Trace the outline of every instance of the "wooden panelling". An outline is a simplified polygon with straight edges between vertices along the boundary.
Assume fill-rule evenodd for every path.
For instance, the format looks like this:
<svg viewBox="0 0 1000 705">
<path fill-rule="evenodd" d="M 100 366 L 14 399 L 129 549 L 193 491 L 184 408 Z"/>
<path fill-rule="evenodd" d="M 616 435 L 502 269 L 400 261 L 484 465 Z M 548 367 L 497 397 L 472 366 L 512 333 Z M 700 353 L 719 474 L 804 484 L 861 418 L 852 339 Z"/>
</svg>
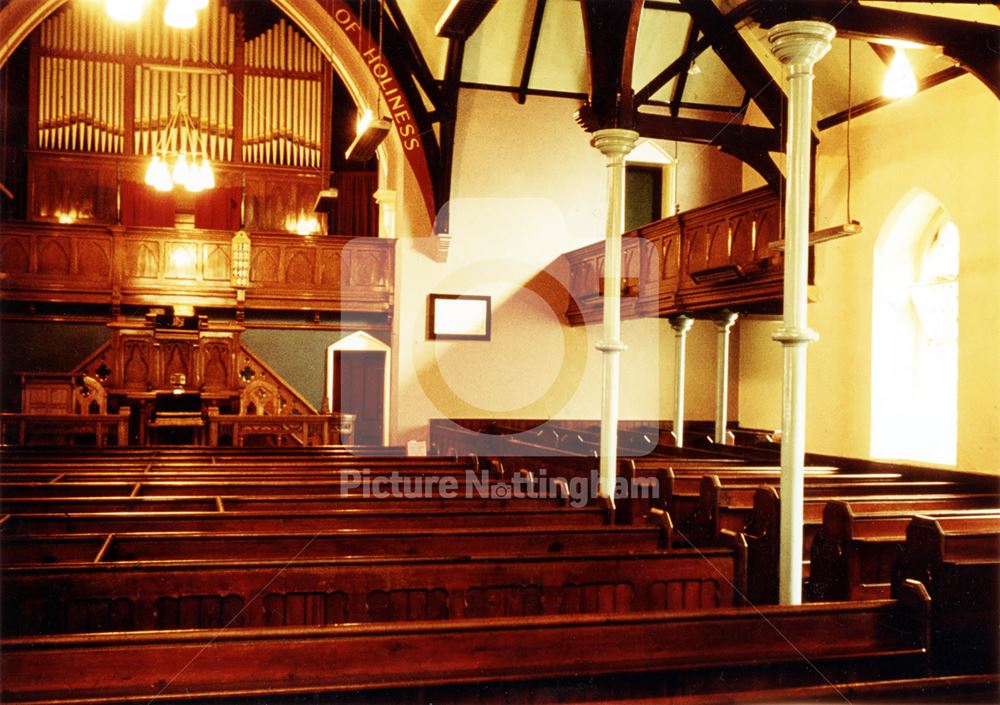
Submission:
<svg viewBox="0 0 1000 705">
<path fill-rule="evenodd" d="M 603 307 L 604 249 L 604 242 L 600 241 L 567 254 L 570 264 L 570 284 L 569 288 L 571 295 L 568 317 L 572 324 L 593 323 L 601 319 Z M 637 314 L 637 297 L 642 266 L 644 243 L 630 233 L 622 242 L 622 316 L 633 317 Z"/>
<path fill-rule="evenodd" d="M 0 290 L 3 299 L 66 301 L 85 303 L 110 303 L 112 286 L 113 238 L 107 228 L 73 227 L 53 225 L 43 228 L 5 226 L 0 235 Z"/>
<path fill-rule="evenodd" d="M 72 222 L 84 221 L 97 224 L 112 224 L 117 222 L 117 188 L 118 168 L 116 160 L 110 157 L 62 157 L 56 154 L 31 153 L 28 160 L 28 181 L 29 185 L 28 216 L 30 220 L 46 220 L 58 222 L 62 219 Z"/>
<path fill-rule="evenodd" d="M 7 300 L 149 305 L 188 303 L 198 306 L 235 306 L 237 294 L 229 279 L 231 232 L 142 228 L 110 228 L 45 224 L 6 224 L 0 234 L 0 298 Z M 246 293 L 246 308 L 385 313 L 391 311 L 394 274 L 394 241 L 374 238 L 306 237 L 294 235 L 252 235 L 250 285 Z"/>
<path fill-rule="evenodd" d="M 659 316 L 726 308 L 747 309 L 781 305 L 783 256 L 769 249 L 768 244 L 780 238 L 779 229 L 780 212 L 777 199 L 767 187 L 653 223 L 623 235 L 622 317 Z M 601 279 L 603 275 L 604 243 L 599 242 L 566 254 L 570 268 L 570 291 L 573 296 L 567 315 L 572 324 L 599 322 L 602 316 Z M 638 289 L 638 298 L 631 298 Z"/>
<path fill-rule="evenodd" d="M 315 219 L 316 215 L 313 210 L 317 194 L 325 187 L 319 172 L 306 172 L 252 171 L 248 169 L 246 173 L 245 215 L 246 229 L 251 232 L 295 232 L 295 221 L 300 218 Z"/>
</svg>

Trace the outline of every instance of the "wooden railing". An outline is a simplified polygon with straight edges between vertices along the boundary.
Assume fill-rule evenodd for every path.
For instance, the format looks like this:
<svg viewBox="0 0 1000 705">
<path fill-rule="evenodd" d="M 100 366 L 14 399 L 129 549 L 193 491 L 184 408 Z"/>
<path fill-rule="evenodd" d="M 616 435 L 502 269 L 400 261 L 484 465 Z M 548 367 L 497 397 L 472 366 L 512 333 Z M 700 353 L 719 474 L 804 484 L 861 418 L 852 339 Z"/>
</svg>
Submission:
<svg viewBox="0 0 1000 705">
<path fill-rule="evenodd" d="M 354 441 L 354 414 L 315 415 L 226 415 L 209 412 L 208 416 L 208 444 L 214 447 L 220 445 L 220 439 L 227 436 L 234 447 L 242 447 L 250 437 L 256 436 L 266 438 L 268 443 L 276 445 L 308 446 L 336 444 L 352 445 Z"/>
<path fill-rule="evenodd" d="M 100 448 L 110 445 L 128 445 L 129 409 L 123 409 L 117 414 L 36 414 L 0 413 L 0 443 L 21 446 L 36 444 L 43 445 L 55 445 L 74 444 L 95 445 Z"/>
<path fill-rule="evenodd" d="M 136 228 L 20 223 L 6 223 L 0 233 L 0 299 L 126 305 L 159 305 L 165 300 L 202 306 L 237 307 L 237 289 L 230 285 L 232 233 L 224 231 Z M 245 300 L 246 309 L 333 311 L 384 313 L 392 311 L 395 241 L 372 238 L 252 234 L 250 274 Z"/>
<path fill-rule="evenodd" d="M 779 238 L 780 211 L 777 197 L 765 187 L 732 198 L 655 222 L 625 234 L 622 251 L 622 316 L 626 318 L 669 315 L 726 308 L 741 310 L 779 310 L 782 291 L 783 255 L 768 245 Z M 595 323 L 602 318 L 604 243 L 598 242 L 565 254 L 570 267 L 570 292 L 572 296 L 567 314 L 571 324 Z"/>
</svg>

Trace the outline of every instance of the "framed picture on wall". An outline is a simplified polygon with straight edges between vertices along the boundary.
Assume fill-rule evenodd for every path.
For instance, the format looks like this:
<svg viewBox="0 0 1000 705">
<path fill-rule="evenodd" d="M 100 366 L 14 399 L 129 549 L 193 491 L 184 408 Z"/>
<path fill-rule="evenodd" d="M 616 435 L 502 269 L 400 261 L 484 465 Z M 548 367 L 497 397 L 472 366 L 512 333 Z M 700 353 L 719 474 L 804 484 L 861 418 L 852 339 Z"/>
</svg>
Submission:
<svg viewBox="0 0 1000 705">
<path fill-rule="evenodd" d="M 491 340 L 491 297 L 482 295 L 431 294 L 428 301 L 428 338 L 434 340 Z"/>
</svg>

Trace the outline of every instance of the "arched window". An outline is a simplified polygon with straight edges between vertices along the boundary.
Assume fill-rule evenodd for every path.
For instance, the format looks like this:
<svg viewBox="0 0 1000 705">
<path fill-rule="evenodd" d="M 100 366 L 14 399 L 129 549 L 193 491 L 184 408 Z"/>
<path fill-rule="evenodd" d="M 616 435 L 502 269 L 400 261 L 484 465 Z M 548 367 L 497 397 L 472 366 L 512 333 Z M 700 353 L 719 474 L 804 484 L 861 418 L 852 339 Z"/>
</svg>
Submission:
<svg viewBox="0 0 1000 705">
<path fill-rule="evenodd" d="M 956 461 L 957 426 L 959 230 L 940 203 L 932 195 L 918 191 L 907 197 L 888 221 L 876 244 L 873 293 L 872 457 L 954 465 Z"/>
</svg>

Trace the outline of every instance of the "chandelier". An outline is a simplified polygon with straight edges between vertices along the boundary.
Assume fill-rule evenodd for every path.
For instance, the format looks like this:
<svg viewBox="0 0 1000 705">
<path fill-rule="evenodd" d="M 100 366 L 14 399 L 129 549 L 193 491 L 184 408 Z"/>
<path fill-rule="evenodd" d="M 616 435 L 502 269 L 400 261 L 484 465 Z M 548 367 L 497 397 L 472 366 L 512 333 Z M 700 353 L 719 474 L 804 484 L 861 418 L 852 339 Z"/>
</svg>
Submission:
<svg viewBox="0 0 1000 705">
<path fill-rule="evenodd" d="M 153 149 L 153 155 L 145 173 L 145 183 L 162 192 L 172 191 L 176 185 L 180 185 L 190 192 L 198 192 L 215 187 L 215 177 L 207 154 L 204 139 L 196 129 L 186 107 L 186 94 L 179 93 L 177 106 L 166 127 L 158 136 Z"/>
</svg>

